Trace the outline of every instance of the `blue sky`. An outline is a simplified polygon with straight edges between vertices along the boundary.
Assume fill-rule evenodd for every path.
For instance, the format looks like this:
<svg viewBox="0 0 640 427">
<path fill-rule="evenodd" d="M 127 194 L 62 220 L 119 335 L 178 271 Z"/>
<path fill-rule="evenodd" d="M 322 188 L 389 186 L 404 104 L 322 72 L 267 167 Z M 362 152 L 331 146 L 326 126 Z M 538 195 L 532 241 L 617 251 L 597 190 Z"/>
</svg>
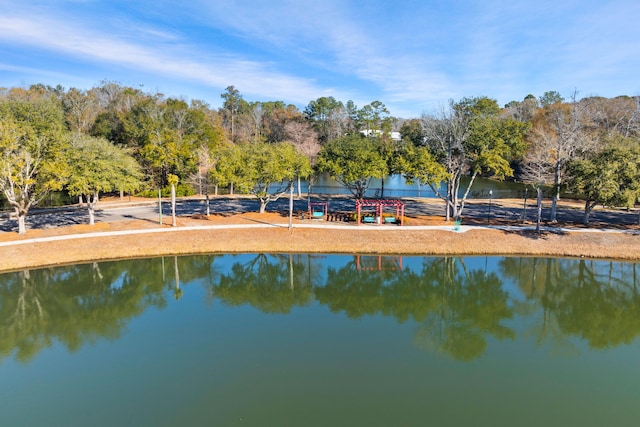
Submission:
<svg viewBox="0 0 640 427">
<path fill-rule="evenodd" d="M 576 89 L 580 96 L 640 95 L 640 3 L 636 0 L 443 1 L 423 0 L 269 0 L 192 0 L 188 1 L 106 0 L 0 0 L 0 87 L 26 86 L 37 83 L 89 89 L 105 79 L 171 97 L 203 100 L 215 108 L 221 105 L 220 93 L 233 84 L 247 101 L 286 101 L 302 109 L 312 100 L 328 95 L 342 101 L 352 100 L 360 107 L 376 99 L 384 102 L 395 117 L 415 117 L 438 110 L 450 99 L 487 95 L 502 104 L 554 89 L 567 97 Z"/>
</svg>

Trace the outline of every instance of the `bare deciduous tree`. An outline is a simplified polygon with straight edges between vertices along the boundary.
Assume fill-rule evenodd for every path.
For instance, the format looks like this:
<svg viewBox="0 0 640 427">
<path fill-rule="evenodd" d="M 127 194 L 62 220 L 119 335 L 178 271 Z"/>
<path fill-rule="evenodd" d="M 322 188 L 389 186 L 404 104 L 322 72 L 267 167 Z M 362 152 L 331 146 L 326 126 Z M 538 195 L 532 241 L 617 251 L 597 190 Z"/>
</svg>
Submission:
<svg viewBox="0 0 640 427">
<path fill-rule="evenodd" d="M 551 157 L 546 151 L 537 149 L 534 147 L 530 147 L 525 156 L 524 162 L 522 164 L 520 178 L 526 183 L 533 185 L 536 190 L 537 195 L 536 212 L 536 232 L 540 234 L 540 228 L 542 212 L 543 186 L 552 182 L 554 177 Z"/>
<path fill-rule="evenodd" d="M 297 121 L 290 121 L 285 126 L 285 133 L 287 137 L 293 144 L 298 152 L 299 153 L 309 158 L 310 164 L 314 166 L 318 153 L 320 152 L 321 146 L 318 140 L 318 136 L 308 123 Z M 301 187 L 300 176 L 298 176 L 298 197 L 301 198 Z"/>
<path fill-rule="evenodd" d="M 74 132 L 88 133 L 101 109 L 97 96 L 95 91 L 87 91 L 71 88 L 62 97 L 62 103 L 65 114 L 65 118 L 71 131 Z"/>
<path fill-rule="evenodd" d="M 264 114 L 264 110 L 260 102 L 256 102 L 252 104 L 251 103 L 250 116 L 253 122 L 254 128 L 254 138 L 257 143 L 261 140 L 261 131 L 263 118 Z"/>
<path fill-rule="evenodd" d="M 560 197 L 560 190 L 564 178 L 566 166 L 571 160 L 575 159 L 593 146 L 593 141 L 586 129 L 591 118 L 588 102 L 578 102 L 577 97 L 577 92 L 573 92 L 570 103 L 562 103 L 558 102 L 547 106 L 534 118 L 533 128 L 529 135 L 529 142 L 536 156 L 546 156 L 545 162 L 538 162 L 549 166 L 553 175 L 552 184 L 554 188 L 550 220 L 556 223 L 557 211 L 557 204 Z"/>
</svg>

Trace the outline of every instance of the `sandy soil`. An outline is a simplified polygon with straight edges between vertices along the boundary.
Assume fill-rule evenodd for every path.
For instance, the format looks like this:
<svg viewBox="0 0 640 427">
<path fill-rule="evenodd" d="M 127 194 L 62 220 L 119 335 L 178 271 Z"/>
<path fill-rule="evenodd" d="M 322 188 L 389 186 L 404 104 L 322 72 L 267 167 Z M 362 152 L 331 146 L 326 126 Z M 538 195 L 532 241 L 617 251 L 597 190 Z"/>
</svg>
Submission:
<svg viewBox="0 0 640 427">
<path fill-rule="evenodd" d="M 505 231 L 475 227 L 463 232 L 454 230 L 453 224 L 447 223 L 440 217 L 408 217 L 404 228 L 396 225 L 345 227 L 354 224 L 294 218 L 292 231 L 288 227 L 288 218 L 276 213 L 241 213 L 230 215 L 179 217 L 175 227 L 142 220 L 123 221 L 112 223 L 98 223 L 93 226 L 81 225 L 29 231 L 23 237 L 13 233 L 0 233 L 0 242 L 14 242 L 0 248 L 0 271 L 100 260 L 180 254 L 257 252 L 354 253 L 445 255 L 519 255 L 577 257 L 629 260 L 640 260 L 640 235 L 620 232 L 546 232 L 540 235 L 525 230 Z M 228 228 L 210 229 L 212 225 L 241 225 L 260 228 Z M 445 230 L 417 229 L 418 224 L 444 226 Z M 47 241 L 49 237 L 68 236 L 72 239 Z M 295 227 L 302 224 L 318 226 L 313 228 Z M 111 234 L 124 231 L 136 231 L 132 234 Z M 164 232 L 149 232 L 160 229 Z"/>
</svg>

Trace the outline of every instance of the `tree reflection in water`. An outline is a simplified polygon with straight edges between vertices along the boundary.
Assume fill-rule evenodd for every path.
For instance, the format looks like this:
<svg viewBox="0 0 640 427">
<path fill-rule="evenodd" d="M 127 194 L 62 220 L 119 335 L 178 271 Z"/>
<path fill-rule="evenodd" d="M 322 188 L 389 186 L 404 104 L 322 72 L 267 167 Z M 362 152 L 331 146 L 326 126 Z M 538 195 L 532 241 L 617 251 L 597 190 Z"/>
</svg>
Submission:
<svg viewBox="0 0 640 427">
<path fill-rule="evenodd" d="M 469 270 L 465 265 L 464 258 L 437 258 L 426 262 L 422 276 L 427 279 L 438 299 L 438 305 L 415 333 L 415 341 L 419 345 L 460 360 L 472 360 L 482 355 L 486 348 L 488 335 L 498 339 L 512 339 L 516 336 L 513 330 L 501 324 L 504 320 L 513 318 L 513 311 L 508 304 L 508 294 L 503 288 L 501 279 L 494 273 L 487 274 L 484 270 Z"/>
<path fill-rule="evenodd" d="M 531 301 L 543 311 L 537 327 L 539 344 L 549 339 L 557 343 L 559 338 L 577 337 L 586 341 L 591 348 L 609 348 L 628 343 L 635 339 L 640 332 L 640 297 L 638 293 L 637 264 L 577 259 L 504 258 L 500 263 L 504 276 L 513 278 Z"/>
<path fill-rule="evenodd" d="M 470 268 L 467 259 L 454 257 L 423 258 L 422 262 L 404 263 L 396 257 L 379 257 L 372 265 L 363 257 L 322 256 L 298 254 L 236 256 L 208 255 L 97 263 L 0 274 L 0 359 L 12 357 L 25 363 L 56 341 L 72 351 L 100 339 L 117 340 L 127 323 L 150 307 L 163 308 L 174 298 L 178 300 L 194 282 L 206 288 L 205 301 L 212 304 L 215 299 L 228 306 L 250 305 L 265 313 L 286 314 L 296 307 L 319 305 L 353 319 L 369 316 L 391 317 L 400 323 L 415 322 L 414 343 L 418 347 L 464 361 L 482 357 L 491 339 L 510 340 L 516 338 L 514 319 L 533 319 L 523 337 L 534 336 L 537 345 L 549 344 L 557 351 L 576 351 L 575 339 L 583 340 L 592 348 L 609 348 L 632 342 L 640 332 L 640 297 L 638 293 L 637 264 L 569 259 L 492 258 L 493 269 Z M 514 287 L 525 296 L 523 300 L 506 291 Z"/>
<path fill-rule="evenodd" d="M 221 275 L 218 283 L 212 286 L 212 294 L 226 304 L 232 306 L 249 304 L 266 313 L 289 313 L 294 306 L 307 306 L 313 299 L 313 287 L 310 281 L 307 272 L 308 265 L 299 258 L 292 255 L 271 255 L 259 254 L 249 261 L 233 264 L 230 273 Z"/>
<path fill-rule="evenodd" d="M 143 313 L 149 306 L 164 307 L 166 301 L 162 292 L 164 285 L 161 279 L 160 260 L 139 260 L 126 262 L 97 263 L 36 270 L 27 270 L 3 274 L 0 278 L 0 316 L 3 332 L 0 336 L 0 354 L 3 358 L 14 353 L 17 360 L 27 362 L 40 351 L 56 342 L 63 344 L 69 351 L 75 351 L 85 344 L 100 339 L 114 340 L 120 338 L 120 332 L 128 320 Z"/>
</svg>

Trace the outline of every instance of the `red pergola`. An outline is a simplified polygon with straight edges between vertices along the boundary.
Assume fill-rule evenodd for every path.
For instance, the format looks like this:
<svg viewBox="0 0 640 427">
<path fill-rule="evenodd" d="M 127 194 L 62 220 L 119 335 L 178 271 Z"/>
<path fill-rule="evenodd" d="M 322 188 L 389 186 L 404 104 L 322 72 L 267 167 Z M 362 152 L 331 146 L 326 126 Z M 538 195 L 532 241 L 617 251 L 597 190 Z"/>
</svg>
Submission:
<svg viewBox="0 0 640 427">
<path fill-rule="evenodd" d="M 360 226 L 361 222 L 361 215 L 362 207 L 375 207 L 375 217 L 378 218 L 377 224 L 382 224 L 382 212 L 385 207 L 395 207 L 396 210 L 395 219 L 400 219 L 400 225 L 404 225 L 404 213 L 405 203 L 400 200 L 386 199 L 356 199 L 356 205 L 357 221 Z"/>
</svg>

